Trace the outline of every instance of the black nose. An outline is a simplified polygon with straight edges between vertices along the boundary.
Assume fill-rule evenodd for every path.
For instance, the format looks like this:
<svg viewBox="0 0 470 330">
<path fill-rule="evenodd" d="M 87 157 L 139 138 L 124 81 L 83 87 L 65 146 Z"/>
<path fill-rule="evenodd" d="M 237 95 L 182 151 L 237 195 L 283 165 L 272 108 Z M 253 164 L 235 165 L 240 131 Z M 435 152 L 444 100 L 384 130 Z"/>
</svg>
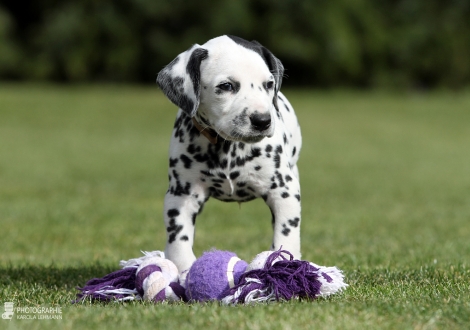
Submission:
<svg viewBox="0 0 470 330">
<path fill-rule="evenodd" d="M 255 113 L 249 117 L 252 125 L 255 130 L 261 131 L 265 130 L 269 128 L 271 124 L 271 117 L 269 113 L 259 114 L 261 113 Z"/>
</svg>

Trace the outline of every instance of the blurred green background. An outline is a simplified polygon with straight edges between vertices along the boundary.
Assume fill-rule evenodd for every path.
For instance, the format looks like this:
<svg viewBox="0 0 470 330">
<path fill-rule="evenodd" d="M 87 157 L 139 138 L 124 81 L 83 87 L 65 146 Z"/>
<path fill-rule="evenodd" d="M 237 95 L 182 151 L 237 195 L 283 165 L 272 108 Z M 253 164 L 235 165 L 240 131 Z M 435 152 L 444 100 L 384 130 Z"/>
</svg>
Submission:
<svg viewBox="0 0 470 330">
<path fill-rule="evenodd" d="M 225 34 L 232 34 L 261 42 L 283 61 L 288 78 L 285 85 L 306 85 L 323 88 L 342 87 L 413 89 L 423 90 L 438 88 L 460 89 L 470 83 L 470 1 L 466 0 L 331 0 L 250 0 L 225 1 L 145 0 L 51 0 L 33 1 L 1 0 L 0 5 L 0 80 L 27 80 L 79 82 L 100 81 L 154 84 L 156 73 L 179 53 L 195 43 L 201 44 L 214 37 Z"/>
</svg>

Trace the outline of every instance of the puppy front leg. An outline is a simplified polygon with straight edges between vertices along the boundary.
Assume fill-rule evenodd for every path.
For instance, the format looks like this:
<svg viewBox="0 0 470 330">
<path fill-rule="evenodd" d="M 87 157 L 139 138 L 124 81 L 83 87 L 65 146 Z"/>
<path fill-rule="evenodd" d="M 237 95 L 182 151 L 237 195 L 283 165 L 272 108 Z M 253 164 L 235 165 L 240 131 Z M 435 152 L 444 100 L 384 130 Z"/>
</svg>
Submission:
<svg viewBox="0 0 470 330">
<path fill-rule="evenodd" d="M 271 190 L 268 194 L 266 202 L 271 209 L 273 228 L 274 229 L 272 250 L 277 250 L 280 248 L 287 250 L 293 254 L 296 259 L 301 259 L 300 228 L 301 215 L 300 192 L 300 187 L 297 178 L 293 175 L 291 175 L 292 180 L 288 185 Z"/>
<path fill-rule="evenodd" d="M 190 193 L 177 196 L 169 191 L 165 196 L 164 211 L 164 218 L 167 235 L 167 239 L 165 251 L 165 256 L 173 262 L 177 267 L 180 273 L 190 268 L 193 263 L 196 259 L 192 249 L 194 240 L 195 225 L 196 217 L 204 202 L 204 198 L 198 194 Z"/>
</svg>

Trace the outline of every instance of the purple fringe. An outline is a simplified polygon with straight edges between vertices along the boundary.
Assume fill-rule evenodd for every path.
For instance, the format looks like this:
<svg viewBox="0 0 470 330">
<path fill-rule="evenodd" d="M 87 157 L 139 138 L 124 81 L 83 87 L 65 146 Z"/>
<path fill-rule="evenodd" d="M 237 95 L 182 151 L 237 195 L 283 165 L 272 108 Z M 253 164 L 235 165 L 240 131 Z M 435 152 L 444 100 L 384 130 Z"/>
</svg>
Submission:
<svg viewBox="0 0 470 330">
<path fill-rule="evenodd" d="M 130 295 L 111 293 L 100 293 L 99 291 L 105 290 L 126 289 L 133 290 L 135 289 L 136 269 L 135 267 L 129 267 L 118 270 L 107 275 L 102 278 L 95 278 L 88 281 L 83 288 L 78 287 L 77 290 L 82 292 L 77 294 L 77 300 L 73 301 L 76 303 L 88 298 L 95 300 L 103 301 L 118 300 L 126 297 Z"/>
<path fill-rule="evenodd" d="M 321 283 L 318 279 L 318 269 L 306 261 L 294 260 L 293 256 L 290 252 L 283 250 L 279 250 L 269 255 L 263 268 L 252 270 L 242 275 L 238 284 L 234 287 L 230 289 L 229 295 L 233 295 L 238 289 L 243 288 L 237 301 L 243 304 L 247 295 L 254 290 L 260 290 L 269 288 L 274 294 L 277 301 L 282 299 L 289 300 L 294 297 L 305 298 L 315 298 L 320 292 Z M 251 282 L 247 282 L 247 279 L 256 279 L 261 283 Z M 281 259 L 273 264 L 277 257 Z M 286 259 L 285 255 L 290 257 Z"/>
</svg>

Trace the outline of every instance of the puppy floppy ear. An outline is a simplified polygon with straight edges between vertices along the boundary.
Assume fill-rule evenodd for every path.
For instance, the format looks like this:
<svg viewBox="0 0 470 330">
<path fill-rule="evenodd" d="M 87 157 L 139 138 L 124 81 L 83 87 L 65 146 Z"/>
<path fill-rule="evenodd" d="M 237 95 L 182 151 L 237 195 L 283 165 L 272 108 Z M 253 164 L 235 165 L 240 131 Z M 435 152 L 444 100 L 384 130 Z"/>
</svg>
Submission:
<svg viewBox="0 0 470 330">
<path fill-rule="evenodd" d="M 259 45 L 261 49 L 261 54 L 267 65 L 269 69 L 273 75 L 275 80 L 275 86 L 274 91 L 273 104 L 278 112 L 279 110 L 277 100 L 277 95 L 281 87 L 284 73 L 284 68 L 280 60 L 273 55 L 269 50 L 256 41 L 252 41 Z"/>
<path fill-rule="evenodd" d="M 160 71 L 157 77 L 157 83 L 167 97 L 176 105 L 191 117 L 195 115 L 199 106 L 200 98 L 200 65 L 202 61 L 208 57 L 208 51 L 196 44 L 186 51 L 177 56 L 176 58 Z"/>
</svg>

